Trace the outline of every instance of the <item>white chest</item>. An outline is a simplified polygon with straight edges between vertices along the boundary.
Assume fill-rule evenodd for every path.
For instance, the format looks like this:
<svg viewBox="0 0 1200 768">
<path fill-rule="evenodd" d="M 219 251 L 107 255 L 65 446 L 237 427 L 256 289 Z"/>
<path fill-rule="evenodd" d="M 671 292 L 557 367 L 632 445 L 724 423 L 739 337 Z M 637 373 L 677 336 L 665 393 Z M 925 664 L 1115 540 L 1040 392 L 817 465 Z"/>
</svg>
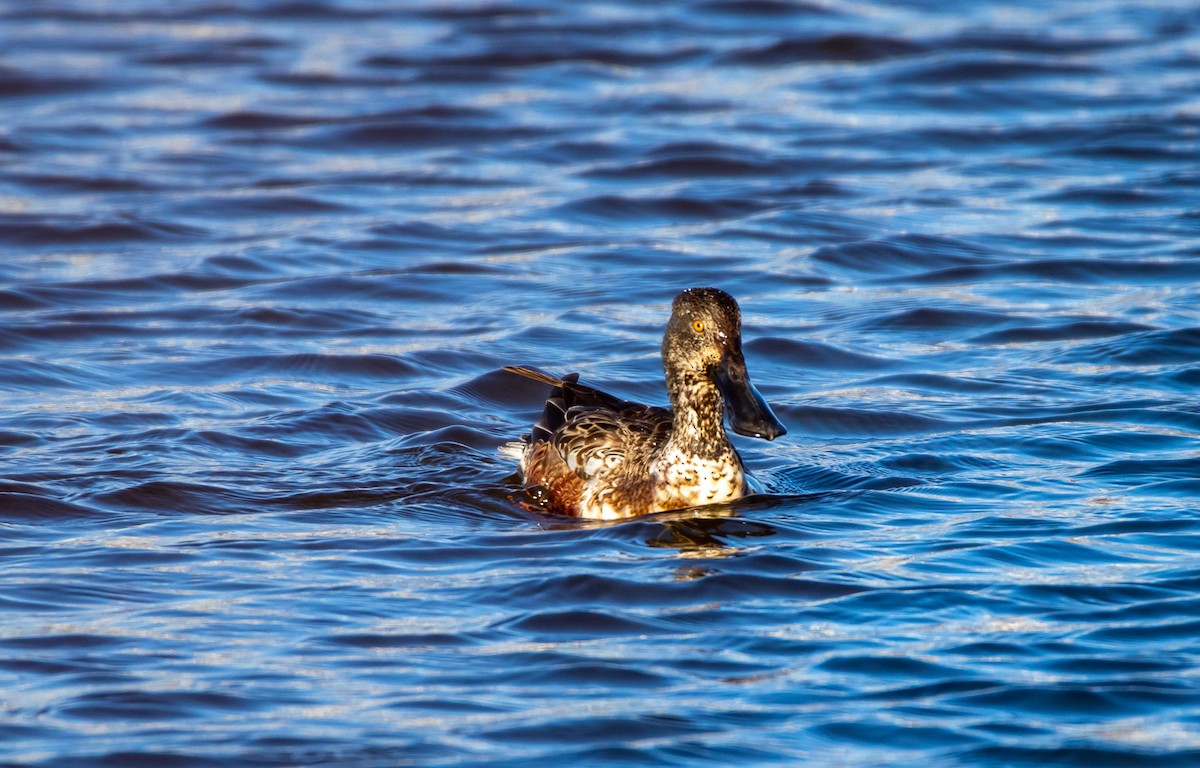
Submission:
<svg viewBox="0 0 1200 768">
<path fill-rule="evenodd" d="M 717 460 L 703 459 L 678 452 L 668 451 L 659 466 L 656 486 L 659 505 L 666 508 L 677 506 L 695 506 L 729 501 L 739 498 L 744 494 L 745 478 L 740 463 L 735 456 Z"/>
</svg>

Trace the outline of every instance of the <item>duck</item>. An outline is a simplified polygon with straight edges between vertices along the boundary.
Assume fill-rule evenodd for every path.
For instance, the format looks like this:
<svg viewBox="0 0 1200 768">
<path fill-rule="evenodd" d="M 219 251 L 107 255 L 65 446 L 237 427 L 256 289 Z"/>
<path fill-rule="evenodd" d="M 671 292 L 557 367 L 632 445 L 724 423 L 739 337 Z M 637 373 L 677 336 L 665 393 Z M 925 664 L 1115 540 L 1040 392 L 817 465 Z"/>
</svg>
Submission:
<svg viewBox="0 0 1200 768">
<path fill-rule="evenodd" d="M 690 288 L 675 296 L 663 338 L 661 350 L 669 408 L 630 402 L 580 382 L 578 373 L 556 376 L 529 366 L 505 366 L 505 371 L 551 386 L 541 417 L 526 435 L 501 447 L 502 453 L 516 460 L 523 487 L 536 506 L 552 513 L 596 520 L 616 520 L 654 513 L 735 501 L 748 493 L 747 471 L 725 428 L 725 417 L 734 433 L 771 441 L 787 432 L 750 380 L 741 344 L 741 310 L 734 298 L 721 289 Z"/>
</svg>

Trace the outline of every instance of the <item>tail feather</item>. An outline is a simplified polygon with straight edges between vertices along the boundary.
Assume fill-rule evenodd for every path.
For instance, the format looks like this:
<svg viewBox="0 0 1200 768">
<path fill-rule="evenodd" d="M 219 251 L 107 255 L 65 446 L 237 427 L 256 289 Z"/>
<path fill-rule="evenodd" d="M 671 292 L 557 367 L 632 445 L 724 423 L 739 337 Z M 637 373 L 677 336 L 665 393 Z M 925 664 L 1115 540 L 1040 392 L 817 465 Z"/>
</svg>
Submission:
<svg viewBox="0 0 1200 768">
<path fill-rule="evenodd" d="M 563 379 L 534 368 L 526 366 L 504 366 L 502 370 L 515 374 L 546 384 L 557 387 L 562 385 Z"/>
<path fill-rule="evenodd" d="M 578 380 L 578 374 L 574 373 L 560 378 L 531 367 L 521 366 L 505 366 L 504 370 L 550 386 L 554 388 L 545 401 L 542 415 L 525 438 L 527 445 L 533 445 L 543 441 L 551 440 L 555 432 L 566 423 L 566 414 L 573 398 L 569 396 L 567 388 Z"/>
<path fill-rule="evenodd" d="M 551 440 L 556 432 L 566 424 L 568 411 L 573 406 L 570 386 L 576 383 L 578 376 L 577 372 L 565 376 L 559 381 L 550 395 L 545 402 L 542 414 L 538 422 L 532 427 L 529 439 L 530 445 L 546 440 Z"/>
<path fill-rule="evenodd" d="M 619 411 L 634 405 L 589 386 L 578 383 L 579 373 L 573 373 L 559 377 L 528 366 L 505 366 L 503 370 L 553 387 L 545 402 L 542 414 L 526 439 L 530 446 L 549 440 L 566 424 L 569 412 L 575 408 L 602 408 Z"/>
</svg>

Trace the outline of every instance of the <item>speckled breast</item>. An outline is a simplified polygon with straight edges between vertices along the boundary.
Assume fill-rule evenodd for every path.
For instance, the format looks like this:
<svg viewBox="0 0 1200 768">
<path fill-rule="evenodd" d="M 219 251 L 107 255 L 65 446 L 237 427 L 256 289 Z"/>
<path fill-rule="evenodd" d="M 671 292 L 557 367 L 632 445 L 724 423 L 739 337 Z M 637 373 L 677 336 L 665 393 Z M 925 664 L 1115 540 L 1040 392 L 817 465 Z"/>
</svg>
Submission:
<svg viewBox="0 0 1200 768">
<path fill-rule="evenodd" d="M 662 509 L 669 509 L 717 503 L 737 499 L 745 494 L 745 475 L 740 463 L 735 456 L 711 459 L 679 454 L 674 455 L 668 454 L 664 459 L 661 470 L 657 474 L 661 479 L 655 490 L 655 505 Z"/>
</svg>

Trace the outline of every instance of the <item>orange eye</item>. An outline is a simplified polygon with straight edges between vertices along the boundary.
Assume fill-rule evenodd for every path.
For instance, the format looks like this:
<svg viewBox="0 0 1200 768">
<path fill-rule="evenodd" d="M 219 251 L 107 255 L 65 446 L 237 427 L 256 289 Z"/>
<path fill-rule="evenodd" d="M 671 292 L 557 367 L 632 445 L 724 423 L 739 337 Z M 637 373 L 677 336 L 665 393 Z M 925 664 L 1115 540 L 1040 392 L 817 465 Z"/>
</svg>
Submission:
<svg viewBox="0 0 1200 768">
<path fill-rule="evenodd" d="M 699 320 L 695 320 L 692 324 L 692 327 L 695 332 L 700 333 L 704 331 L 705 325 L 703 321 Z"/>
</svg>

